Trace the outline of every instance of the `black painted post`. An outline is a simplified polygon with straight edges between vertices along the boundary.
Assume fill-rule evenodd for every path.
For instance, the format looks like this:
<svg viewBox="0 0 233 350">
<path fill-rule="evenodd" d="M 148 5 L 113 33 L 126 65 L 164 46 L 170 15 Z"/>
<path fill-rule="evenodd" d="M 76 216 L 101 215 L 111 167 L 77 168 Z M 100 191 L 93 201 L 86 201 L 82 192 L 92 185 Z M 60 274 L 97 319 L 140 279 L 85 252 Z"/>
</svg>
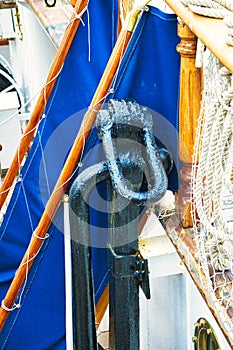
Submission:
<svg viewBox="0 0 233 350">
<path fill-rule="evenodd" d="M 109 305 L 110 333 L 110 350 L 139 350 L 140 346 L 139 341 L 139 280 L 134 276 L 137 269 L 135 256 L 138 251 L 138 225 L 139 207 L 136 202 L 130 202 L 124 210 L 113 213 L 110 217 L 110 225 L 111 244 L 109 256 L 110 266 L 110 301 Z M 118 203 L 126 201 L 118 196 Z M 121 244 L 128 240 L 127 244 L 123 245 Z M 116 196 L 115 190 L 112 197 Z M 134 180 L 135 182 L 135 173 Z"/>
</svg>

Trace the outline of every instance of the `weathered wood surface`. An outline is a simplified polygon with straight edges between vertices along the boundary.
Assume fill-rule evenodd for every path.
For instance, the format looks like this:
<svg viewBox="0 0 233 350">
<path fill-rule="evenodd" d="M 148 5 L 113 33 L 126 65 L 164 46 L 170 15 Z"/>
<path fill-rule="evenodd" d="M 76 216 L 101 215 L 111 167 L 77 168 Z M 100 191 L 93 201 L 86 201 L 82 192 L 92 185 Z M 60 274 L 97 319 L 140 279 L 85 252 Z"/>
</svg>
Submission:
<svg viewBox="0 0 233 350">
<path fill-rule="evenodd" d="M 226 44 L 227 32 L 226 27 L 221 19 L 217 19 L 201 16 L 196 14 L 191 11 L 180 2 L 180 0 L 165 0 L 166 2 L 177 15 L 192 31 L 213 53 L 232 73 L 233 71 L 233 47 Z"/>
<path fill-rule="evenodd" d="M 212 278 L 213 289 L 215 292 L 215 300 L 212 294 L 208 291 L 206 277 L 196 256 L 196 246 L 192 229 L 184 229 L 181 225 L 179 218 L 175 215 L 174 215 L 162 223 L 166 231 L 168 236 L 173 244 L 186 267 L 188 272 L 213 315 L 227 340 L 230 346 L 233 348 L 233 341 L 220 319 L 216 306 L 221 310 L 221 314 L 224 316 L 228 323 L 232 326 L 233 309 L 232 286 L 233 277 L 230 272 L 220 273 L 215 273 L 210 267 L 210 274 L 216 278 Z M 225 298 L 223 303 L 220 299 L 224 292 L 225 297 L 228 292 L 228 298 Z"/>
</svg>

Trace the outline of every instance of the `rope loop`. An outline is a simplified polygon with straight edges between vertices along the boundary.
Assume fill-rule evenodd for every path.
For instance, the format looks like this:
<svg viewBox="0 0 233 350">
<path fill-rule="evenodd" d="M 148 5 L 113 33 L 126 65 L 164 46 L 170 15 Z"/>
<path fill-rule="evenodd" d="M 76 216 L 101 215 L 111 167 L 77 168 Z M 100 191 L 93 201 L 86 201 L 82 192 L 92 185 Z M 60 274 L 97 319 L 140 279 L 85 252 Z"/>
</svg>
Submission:
<svg viewBox="0 0 233 350">
<path fill-rule="evenodd" d="M 4 303 L 4 298 L 1 303 L 1 305 L 2 309 L 3 309 L 8 312 L 11 312 L 15 310 L 15 309 L 19 309 L 21 306 L 21 304 L 20 303 L 16 304 L 14 304 L 12 308 L 8 308 Z"/>
</svg>

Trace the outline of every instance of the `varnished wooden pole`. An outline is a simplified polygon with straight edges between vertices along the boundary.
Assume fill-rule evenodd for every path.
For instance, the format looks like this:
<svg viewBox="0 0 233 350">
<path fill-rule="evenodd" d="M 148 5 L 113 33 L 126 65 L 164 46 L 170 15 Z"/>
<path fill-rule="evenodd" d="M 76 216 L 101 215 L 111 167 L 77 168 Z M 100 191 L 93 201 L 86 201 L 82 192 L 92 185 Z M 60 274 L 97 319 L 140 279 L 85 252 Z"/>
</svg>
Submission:
<svg viewBox="0 0 233 350">
<path fill-rule="evenodd" d="M 176 200 L 176 211 L 184 228 L 192 227 L 191 208 L 192 197 L 191 180 L 192 159 L 197 123 L 200 111 L 201 93 L 202 84 L 201 83 L 201 69 L 195 67 L 196 51 L 197 39 L 187 25 L 182 22 L 178 24 L 178 34 L 182 41 L 178 44 L 177 49 L 181 56 L 180 81 L 179 121 L 179 156 L 183 166 L 179 175 L 182 182 L 180 186 Z"/>
<path fill-rule="evenodd" d="M 122 23 L 124 23 L 124 21 L 128 13 L 132 10 L 133 6 L 133 0 L 118 0 L 118 32 L 120 33 L 122 27 Z"/>
<path fill-rule="evenodd" d="M 45 86 L 41 91 L 39 97 L 26 128 L 8 171 L 5 177 L 0 190 L 0 209 L 1 209 L 8 194 L 9 190 L 13 183 L 17 175 L 20 166 L 23 159 L 25 155 L 29 149 L 30 144 L 33 139 L 35 133 L 36 127 L 44 111 L 45 105 L 48 100 L 50 96 L 57 79 L 57 75 L 58 75 L 61 69 L 74 37 L 78 27 L 80 23 L 80 18 L 76 17 L 74 14 L 71 19 L 70 23 L 67 27 L 62 40 L 50 69 Z M 80 14 L 85 8 L 87 6 L 88 0 L 78 0 L 74 9 L 77 14 Z"/>
<path fill-rule="evenodd" d="M 101 106 L 114 78 L 117 68 L 131 37 L 132 32 L 125 29 L 122 29 L 105 70 L 89 108 L 84 117 L 82 125 L 71 150 L 52 194 L 47 204 L 44 212 L 39 223 L 28 248 L 19 267 L 4 299 L 4 304 L 7 308 L 0 307 L 0 330 L 2 330 L 9 313 L 5 308 L 11 309 L 24 282 L 27 271 L 29 271 L 40 248 L 56 211 L 60 203 L 60 200 L 67 186 L 69 180 L 79 160 L 86 140 L 94 123 L 97 111 Z"/>
<path fill-rule="evenodd" d="M 9 40 L 6 38 L 0 38 L 0 46 L 8 45 L 9 44 Z"/>
<path fill-rule="evenodd" d="M 192 31 L 211 52 L 219 59 L 222 64 L 232 72 L 233 72 L 233 47 L 226 43 L 226 26 L 223 20 L 199 15 L 193 12 L 179 0 L 165 0 L 166 2 L 181 20 L 188 25 L 188 26 Z"/>
</svg>

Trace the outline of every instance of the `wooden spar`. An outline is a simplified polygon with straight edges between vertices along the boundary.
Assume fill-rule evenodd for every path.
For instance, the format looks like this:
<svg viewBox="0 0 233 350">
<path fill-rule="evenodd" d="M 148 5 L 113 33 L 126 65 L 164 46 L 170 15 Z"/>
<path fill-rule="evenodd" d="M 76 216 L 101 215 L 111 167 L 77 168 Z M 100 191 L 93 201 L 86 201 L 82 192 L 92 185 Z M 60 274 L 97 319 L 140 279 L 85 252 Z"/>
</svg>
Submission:
<svg viewBox="0 0 233 350">
<path fill-rule="evenodd" d="M 80 23 L 81 18 L 77 17 L 76 14 L 82 14 L 82 12 L 85 8 L 87 6 L 88 0 L 77 0 L 75 8 L 75 13 L 72 17 L 69 25 L 68 25 L 63 37 L 61 44 L 57 51 L 56 55 L 50 69 L 45 86 L 41 91 L 37 102 L 31 116 L 29 121 L 13 159 L 11 165 L 8 170 L 1 187 L 0 192 L 0 209 L 1 209 L 7 196 L 10 189 L 17 175 L 20 166 L 23 159 L 25 155 L 29 149 L 30 144 L 33 139 L 37 125 L 40 120 L 44 110 L 46 103 L 50 96 L 52 92 L 58 76 L 70 47 L 78 27 Z"/>
<path fill-rule="evenodd" d="M 179 156 L 183 166 L 179 174 L 182 181 L 176 199 L 176 211 L 184 228 L 192 227 L 191 209 L 192 201 L 191 175 L 192 169 L 192 158 L 194 150 L 195 137 L 198 119 L 200 113 L 201 91 L 201 68 L 195 67 L 196 53 L 197 39 L 188 26 L 183 23 L 178 23 L 178 34 L 182 41 L 178 44 L 177 49 L 181 56 L 180 77 L 179 126 Z"/>
<path fill-rule="evenodd" d="M 96 305 L 96 329 L 98 329 L 101 321 L 104 315 L 109 304 L 109 283 L 108 283 L 103 292 L 99 300 Z"/>
<path fill-rule="evenodd" d="M 7 309 L 11 309 L 16 299 L 25 280 L 27 274 L 33 264 L 35 258 L 41 246 L 56 211 L 60 203 L 60 200 L 67 186 L 68 182 L 74 171 L 82 153 L 85 141 L 88 137 L 95 120 L 96 114 L 101 107 L 111 85 L 121 59 L 128 45 L 138 19 L 138 15 L 141 13 L 141 9 L 135 9 L 131 15 L 127 29 L 123 28 L 122 29 L 104 72 L 88 110 L 85 115 L 79 132 L 77 136 L 61 173 L 58 179 L 52 194 L 47 204 L 44 212 L 31 240 L 31 241 L 11 284 L 4 299 L 4 307 L 0 306 L 0 332 L 3 328 L 9 313 Z M 145 5 L 150 1 L 146 0 Z"/>
<path fill-rule="evenodd" d="M 120 33 L 122 26 L 122 24 L 130 10 L 132 9 L 133 5 L 133 0 L 118 0 L 118 33 Z"/>
</svg>

